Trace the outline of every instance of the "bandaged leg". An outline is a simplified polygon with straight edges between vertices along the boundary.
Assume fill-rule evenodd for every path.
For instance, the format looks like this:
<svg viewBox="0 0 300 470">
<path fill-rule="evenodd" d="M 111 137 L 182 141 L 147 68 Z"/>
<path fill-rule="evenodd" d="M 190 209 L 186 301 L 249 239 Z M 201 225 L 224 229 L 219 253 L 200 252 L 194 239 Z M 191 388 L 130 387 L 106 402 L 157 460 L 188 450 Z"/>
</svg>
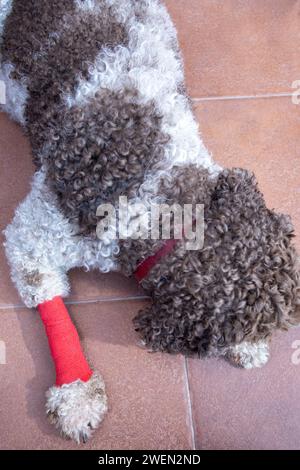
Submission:
<svg viewBox="0 0 300 470">
<path fill-rule="evenodd" d="M 107 409 L 104 383 L 98 375 L 93 373 L 83 353 L 76 329 L 61 298 L 56 296 L 54 299 L 39 305 L 38 309 L 45 328 L 56 371 L 56 385 L 47 392 L 47 413 L 51 421 L 61 429 L 62 433 L 76 440 L 85 442 L 91 434 L 91 430 L 97 427 L 101 421 Z"/>
<path fill-rule="evenodd" d="M 35 175 L 30 193 L 17 210 L 13 221 L 6 230 L 6 252 L 11 268 L 12 278 L 22 299 L 28 308 L 37 307 L 44 324 L 56 370 L 56 384 L 47 393 L 47 413 L 51 421 L 60 429 L 63 434 L 77 441 L 86 440 L 101 421 L 107 408 L 104 384 L 100 376 L 92 371 L 85 358 L 81 348 L 77 332 L 61 299 L 69 293 L 69 285 L 67 275 L 68 269 L 80 264 L 80 241 L 74 235 L 74 231 L 57 207 L 55 198 L 45 183 L 45 178 L 42 170 Z"/>
<path fill-rule="evenodd" d="M 92 372 L 84 356 L 76 329 L 61 298 L 56 296 L 53 300 L 44 302 L 37 307 L 45 327 L 51 353 L 54 363 L 56 371 L 56 385 L 60 386 L 71 383 L 77 380 L 85 382 L 90 379 Z"/>
</svg>

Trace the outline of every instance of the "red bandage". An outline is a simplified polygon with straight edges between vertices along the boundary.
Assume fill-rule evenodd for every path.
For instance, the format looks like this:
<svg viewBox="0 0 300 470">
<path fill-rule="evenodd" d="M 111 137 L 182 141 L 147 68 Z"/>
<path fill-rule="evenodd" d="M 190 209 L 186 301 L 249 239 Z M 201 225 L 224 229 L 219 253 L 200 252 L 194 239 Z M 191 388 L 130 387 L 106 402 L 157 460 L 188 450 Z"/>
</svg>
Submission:
<svg viewBox="0 0 300 470">
<path fill-rule="evenodd" d="M 80 343 L 79 337 L 75 327 L 70 317 L 61 297 L 55 297 L 53 300 L 45 302 L 37 307 L 45 327 L 51 352 L 54 362 L 56 370 L 56 385 L 59 386 L 73 382 L 80 378 L 83 381 L 88 381 L 92 374 L 92 372 L 84 356 Z"/>
</svg>

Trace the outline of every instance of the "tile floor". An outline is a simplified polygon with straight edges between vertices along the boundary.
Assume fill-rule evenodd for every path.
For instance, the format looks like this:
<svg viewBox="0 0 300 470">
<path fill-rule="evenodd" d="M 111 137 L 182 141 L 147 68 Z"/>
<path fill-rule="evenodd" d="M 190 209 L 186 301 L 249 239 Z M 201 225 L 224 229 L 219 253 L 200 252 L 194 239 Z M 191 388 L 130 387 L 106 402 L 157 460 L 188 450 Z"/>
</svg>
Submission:
<svg viewBox="0 0 300 470">
<path fill-rule="evenodd" d="M 200 361 L 165 355 L 147 353 L 136 346 L 136 338 L 131 323 L 132 317 L 147 301 L 133 282 L 116 275 L 109 276 L 73 271 L 72 277 L 71 313 L 83 338 L 83 342 L 93 363 L 104 374 L 110 399 L 110 411 L 102 427 L 84 449 L 300 449 L 300 367 L 292 364 L 293 342 L 300 339 L 299 328 L 279 336 L 273 341 L 271 361 L 264 369 L 247 372 L 215 360 Z M 227 166 L 242 166 L 254 170 L 270 207 L 292 214 L 297 234 L 296 243 L 300 249 L 300 107 L 292 103 L 292 82 L 300 79 L 300 0 L 166 0 L 177 27 L 186 65 L 187 84 L 194 103 L 204 141 L 218 162 Z M 62 440 L 47 422 L 43 412 L 45 390 L 53 383 L 53 370 L 43 329 L 35 312 L 24 309 L 9 278 L 7 265 L 1 247 L 0 258 L 0 340 L 6 344 L 6 365 L 0 364 L 0 449 L 70 449 L 78 446 Z M 18 127 L 2 114 L 0 120 L 0 230 L 4 228 L 11 218 L 15 207 L 27 192 L 33 170 L 28 142 Z"/>
</svg>

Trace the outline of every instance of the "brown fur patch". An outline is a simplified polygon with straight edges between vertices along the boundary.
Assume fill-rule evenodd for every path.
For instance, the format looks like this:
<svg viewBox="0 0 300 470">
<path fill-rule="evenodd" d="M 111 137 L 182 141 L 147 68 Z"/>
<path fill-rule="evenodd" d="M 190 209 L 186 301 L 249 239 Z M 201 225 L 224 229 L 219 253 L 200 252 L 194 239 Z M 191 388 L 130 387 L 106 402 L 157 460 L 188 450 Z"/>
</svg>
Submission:
<svg viewBox="0 0 300 470">
<path fill-rule="evenodd" d="M 10 62 L 14 64 L 17 75 L 15 76 L 29 77 L 32 73 L 35 66 L 35 58 L 38 59 L 38 54 L 42 53 L 50 39 L 51 33 L 59 31 L 67 14 L 72 14 L 75 10 L 75 5 L 74 0 L 14 0 L 11 12 L 6 21 L 4 30 L 2 52 L 4 61 Z"/>
<path fill-rule="evenodd" d="M 27 284 L 31 286 L 38 286 L 42 283 L 43 279 L 43 275 L 36 270 L 36 271 L 31 272 L 29 273 L 25 273 L 24 275 L 24 279 Z"/>
<path fill-rule="evenodd" d="M 164 146 L 169 137 L 161 132 L 161 117 L 157 114 L 153 104 L 140 106 L 137 101 L 137 93 L 127 90 L 117 93 L 102 89 L 90 103 L 82 108 L 75 107 L 66 111 L 63 116 L 55 115 L 55 121 L 46 130 L 49 142 L 47 165 L 48 165 L 48 181 L 58 195 L 62 209 L 69 219 L 76 221 L 83 233 L 95 236 L 97 221 L 96 213 L 98 205 L 106 202 L 114 203 L 121 194 L 132 198 L 145 178 L 145 173 L 164 157 Z"/>
<path fill-rule="evenodd" d="M 64 125 L 58 117 L 66 112 L 66 107 L 62 99 L 64 93 L 73 93 L 80 78 L 89 78 L 89 64 L 94 62 L 99 51 L 105 46 L 112 48 L 116 46 L 127 42 L 127 34 L 123 25 L 119 24 L 113 15 L 111 9 L 104 4 L 98 16 L 92 13 L 75 11 L 74 2 L 69 0 L 51 2 L 42 0 L 29 0 L 24 1 L 17 0 L 6 24 L 4 35 L 3 49 L 4 59 L 10 61 L 15 65 L 17 75 L 28 77 L 28 85 L 29 97 L 26 108 L 25 117 L 36 163 L 40 164 L 40 159 L 49 155 L 49 142 L 53 137 L 59 139 L 58 123 Z"/>
</svg>

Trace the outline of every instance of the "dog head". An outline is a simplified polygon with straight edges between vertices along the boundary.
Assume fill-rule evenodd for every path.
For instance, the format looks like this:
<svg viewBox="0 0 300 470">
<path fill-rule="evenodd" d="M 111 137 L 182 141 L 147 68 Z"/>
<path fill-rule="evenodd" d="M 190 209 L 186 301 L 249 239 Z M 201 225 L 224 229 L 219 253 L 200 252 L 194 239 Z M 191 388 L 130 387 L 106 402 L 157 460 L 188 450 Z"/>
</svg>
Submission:
<svg viewBox="0 0 300 470">
<path fill-rule="evenodd" d="M 292 243 L 293 227 L 288 216 L 278 214 L 268 209 L 253 174 L 241 169 L 223 170 L 215 180 L 210 180 L 205 172 L 197 178 L 201 183 L 195 188 L 196 175 L 194 170 L 194 179 L 189 179 L 189 190 L 200 202 L 205 204 L 205 239 L 203 248 L 197 251 L 186 251 L 182 243 L 157 266 L 153 270 L 142 285 L 152 291 L 153 304 L 136 318 L 136 325 L 152 348 L 170 351 L 195 352 L 208 355 L 246 340 L 254 342 L 269 337 L 275 329 L 286 329 L 291 325 L 300 322 L 300 288 L 298 258 Z M 205 195 L 201 195 L 201 185 L 205 190 Z"/>
</svg>

